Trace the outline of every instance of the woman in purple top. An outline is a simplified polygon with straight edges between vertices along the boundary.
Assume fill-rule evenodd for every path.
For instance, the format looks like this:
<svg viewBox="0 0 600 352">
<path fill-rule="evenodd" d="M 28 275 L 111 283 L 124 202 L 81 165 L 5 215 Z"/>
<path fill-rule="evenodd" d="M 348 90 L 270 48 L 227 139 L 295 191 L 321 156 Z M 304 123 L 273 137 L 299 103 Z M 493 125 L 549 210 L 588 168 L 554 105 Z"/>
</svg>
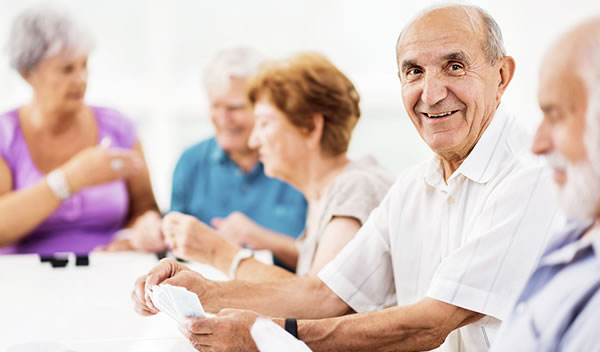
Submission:
<svg viewBox="0 0 600 352">
<path fill-rule="evenodd" d="M 142 234 L 135 222 L 140 216 L 158 213 L 143 155 L 132 124 L 124 116 L 113 110 L 85 105 L 84 100 L 87 84 L 87 57 L 93 45 L 80 27 L 60 12 L 45 7 L 27 10 L 14 21 L 9 42 L 10 63 L 33 89 L 33 97 L 30 103 L 0 116 L 0 248 L 0 253 L 34 253 L 47 254 L 66 251 L 84 254 L 100 246 L 112 250 L 136 248 Z M 113 236 L 120 230 L 129 227 L 133 229 L 135 241 Z"/>
</svg>

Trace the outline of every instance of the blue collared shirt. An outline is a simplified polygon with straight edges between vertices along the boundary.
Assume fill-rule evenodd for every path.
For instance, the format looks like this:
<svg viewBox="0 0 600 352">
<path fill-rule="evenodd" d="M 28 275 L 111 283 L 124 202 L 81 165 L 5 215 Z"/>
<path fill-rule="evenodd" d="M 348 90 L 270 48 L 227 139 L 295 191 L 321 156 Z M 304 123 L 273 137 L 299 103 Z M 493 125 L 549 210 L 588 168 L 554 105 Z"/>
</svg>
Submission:
<svg viewBox="0 0 600 352">
<path fill-rule="evenodd" d="M 600 351 L 600 231 L 596 230 L 582 238 L 582 236 L 591 224 L 579 224 L 570 222 L 561 237 L 547 250 L 518 300 L 509 318 L 503 324 L 491 351 Z"/>
<path fill-rule="evenodd" d="M 173 177 L 171 210 L 191 215 L 208 224 L 214 217 L 225 217 L 235 211 L 241 212 L 263 227 L 297 238 L 301 234 L 305 226 L 306 211 L 307 203 L 300 192 L 288 184 L 265 175 L 262 163 L 258 163 L 249 173 L 242 172 L 239 168 L 218 145 L 214 138 L 209 138 L 185 150 L 177 164 Z"/>
</svg>

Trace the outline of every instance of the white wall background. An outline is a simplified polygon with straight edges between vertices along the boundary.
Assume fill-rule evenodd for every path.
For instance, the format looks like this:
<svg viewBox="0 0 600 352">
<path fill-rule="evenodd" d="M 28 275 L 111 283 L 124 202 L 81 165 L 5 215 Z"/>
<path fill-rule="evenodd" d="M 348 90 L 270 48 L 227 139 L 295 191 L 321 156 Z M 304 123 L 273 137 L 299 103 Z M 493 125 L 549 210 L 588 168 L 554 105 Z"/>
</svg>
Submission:
<svg viewBox="0 0 600 352">
<path fill-rule="evenodd" d="M 431 1 L 372 0 L 368 1 L 320 0 L 291 1 L 263 0 L 244 1 L 154 0 L 46 0 L 67 8 L 88 26 L 95 37 L 97 46 L 90 59 L 90 81 L 86 99 L 89 103 L 117 108 L 136 121 L 150 167 L 155 193 L 162 209 L 169 208 L 171 174 L 178 157 L 184 148 L 211 134 L 212 129 L 207 116 L 208 106 L 200 81 L 202 69 L 216 50 L 234 44 L 249 44 L 276 58 L 304 50 L 322 51 L 351 78 L 361 94 L 363 114 L 355 132 L 350 150 L 352 157 L 370 153 L 388 168 L 396 173 L 409 165 L 429 156 L 430 152 L 418 136 L 403 109 L 396 72 L 394 46 L 397 35 L 405 23 L 420 9 L 435 2 Z M 592 15 L 600 15 L 600 0 L 508 0 L 502 1 L 482 0 L 473 2 L 489 11 L 502 27 L 508 52 L 517 60 L 517 74 L 504 98 L 532 129 L 540 118 L 536 103 L 537 78 L 541 56 L 551 41 L 561 32 L 578 21 Z M 0 0 L 0 106 L 0 111 L 5 111 L 28 101 L 31 93 L 27 85 L 9 68 L 5 48 L 11 20 L 23 9 L 41 2 L 28 0 Z"/>
</svg>

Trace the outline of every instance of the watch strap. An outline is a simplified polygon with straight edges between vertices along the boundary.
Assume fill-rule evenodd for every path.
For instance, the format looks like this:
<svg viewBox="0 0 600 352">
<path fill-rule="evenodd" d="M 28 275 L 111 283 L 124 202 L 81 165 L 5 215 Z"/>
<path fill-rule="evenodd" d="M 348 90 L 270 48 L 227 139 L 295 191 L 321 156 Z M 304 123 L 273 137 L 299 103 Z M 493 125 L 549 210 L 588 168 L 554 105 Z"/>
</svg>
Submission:
<svg viewBox="0 0 600 352">
<path fill-rule="evenodd" d="M 250 258 L 253 256 L 253 252 L 251 249 L 247 248 L 242 248 L 236 254 L 233 259 L 228 272 L 228 275 L 231 280 L 234 280 L 236 272 L 241 262 L 246 259 Z"/>
<path fill-rule="evenodd" d="M 297 323 L 297 319 L 293 318 L 286 318 L 284 328 L 285 326 L 285 330 L 297 339 L 298 338 Z"/>
</svg>

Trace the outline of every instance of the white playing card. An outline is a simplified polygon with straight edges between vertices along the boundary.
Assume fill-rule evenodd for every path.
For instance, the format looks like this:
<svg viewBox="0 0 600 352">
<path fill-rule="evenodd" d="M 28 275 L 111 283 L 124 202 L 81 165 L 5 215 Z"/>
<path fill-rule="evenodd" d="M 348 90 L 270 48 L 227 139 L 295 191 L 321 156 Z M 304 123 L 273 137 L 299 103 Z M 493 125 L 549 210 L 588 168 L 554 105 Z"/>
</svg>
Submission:
<svg viewBox="0 0 600 352">
<path fill-rule="evenodd" d="M 207 317 L 200 302 L 197 295 L 193 293 L 182 287 L 173 286 L 169 285 L 164 285 L 163 288 L 167 290 L 171 299 L 175 304 L 175 308 L 178 313 L 183 317 L 193 317 L 191 318 Z"/>
<path fill-rule="evenodd" d="M 168 297 L 168 292 L 163 290 L 158 286 L 154 286 L 149 293 L 151 299 L 153 304 L 162 312 L 168 315 L 173 319 L 177 321 L 179 320 L 179 315 L 175 311 L 173 305 Z"/>
<path fill-rule="evenodd" d="M 191 317 L 195 318 L 200 317 L 207 317 L 196 294 L 193 293 L 182 287 L 178 287 L 166 284 L 154 286 L 150 290 L 149 295 L 153 303 L 160 311 L 165 313 L 178 322 L 180 322 L 186 317 Z"/>
</svg>

